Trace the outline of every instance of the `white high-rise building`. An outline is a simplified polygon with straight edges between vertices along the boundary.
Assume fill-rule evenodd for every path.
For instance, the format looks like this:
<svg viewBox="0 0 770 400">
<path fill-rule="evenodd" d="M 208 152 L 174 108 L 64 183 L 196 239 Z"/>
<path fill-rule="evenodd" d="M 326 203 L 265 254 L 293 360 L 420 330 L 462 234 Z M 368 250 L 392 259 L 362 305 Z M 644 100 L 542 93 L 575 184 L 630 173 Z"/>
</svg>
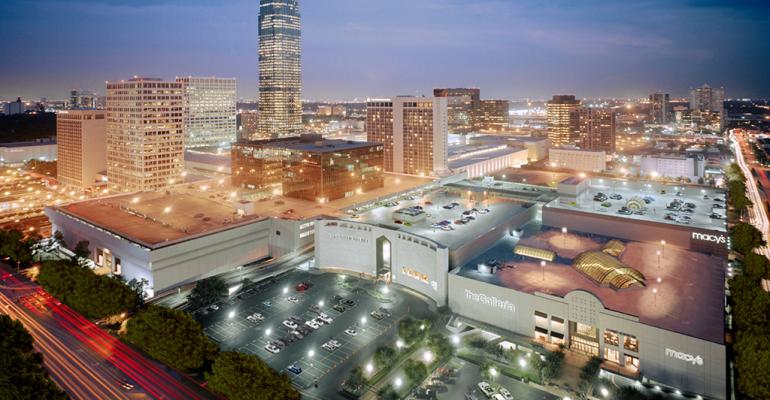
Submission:
<svg viewBox="0 0 770 400">
<path fill-rule="evenodd" d="M 63 184 L 85 189 L 96 184 L 96 175 L 106 169 L 106 123 L 104 110 L 70 110 L 58 112 L 56 116 L 57 130 L 57 180 Z"/>
<path fill-rule="evenodd" d="M 184 124 L 185 148 L 216 146 L 224 147 L 236 140 L 236 80 L 232 78 L 200 77 L 182 77 L 175 80 L 181 84 L 184 91 Z"/>
<path fill-rule="evenodd" d="M 179 181 L 183 169 L 184 155 L 183 116 L 183 91 L 181 83 L 152 78 L 141 78 L 137 77 L 127 81 L 107 82 L 107 173 L 110 184 L 114 189 L 128 191 L 141 191 L 162 189 Z"/>
<path fill-rule="evenodd" d="M 367 101 L 367 141 L 384 143 L 385 171 L 417 175 L 436 175 L 447 171 L 448 147 L 448 114 L 446 97 L 397 97 L 390 99 Z"/>
</svg>

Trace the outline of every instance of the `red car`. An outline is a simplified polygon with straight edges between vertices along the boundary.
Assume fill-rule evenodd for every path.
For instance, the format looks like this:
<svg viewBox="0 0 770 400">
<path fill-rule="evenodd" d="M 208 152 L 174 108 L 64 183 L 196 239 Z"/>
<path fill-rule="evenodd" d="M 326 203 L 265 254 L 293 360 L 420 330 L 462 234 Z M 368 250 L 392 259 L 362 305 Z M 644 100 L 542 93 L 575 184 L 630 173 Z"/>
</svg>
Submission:
<svg viewBox="0 0 770 400">
<path fill-rule="evenodd" d="M 300 283 L 295 286 L 295 290 L 299 292 L 303 292 L 307 290 L 312 287 L 312 284 L 308 282 L 304 282 Z"/>
</svg>

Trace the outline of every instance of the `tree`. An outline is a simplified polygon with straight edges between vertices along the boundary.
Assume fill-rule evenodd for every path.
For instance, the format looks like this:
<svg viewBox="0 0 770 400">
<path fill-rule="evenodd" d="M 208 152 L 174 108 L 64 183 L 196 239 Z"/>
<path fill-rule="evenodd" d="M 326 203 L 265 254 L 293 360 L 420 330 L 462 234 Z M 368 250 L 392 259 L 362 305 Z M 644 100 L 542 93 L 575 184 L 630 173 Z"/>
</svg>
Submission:
<svg viewBox="0 0 770 400">
<path fill-rule="evenodd" d="M 738 380 L 737 381 L 739 390 L 745 395 L 754 399 L 766 399 L 770 398 L 770 335 L 759 335 L 744 333 L 740 333 L 735 346 L 736 354 L 736 367 Z"/>
<path fill-rule="evenodd" d="M 253 355 L 231 352 L 224 352 L 218 356 L 212 367 L 212 371 L 205 374 L 211 390 L 231 400 L 270 400 L 274 399 L 299 400 L 300 396 L 299 392 L 293 388 L 289 379 L 284 375 L 278 373 L 257 357 Z"/>
<path fill-rule="evenodd" d="M 51 242 L 52 246 L 56 246 L 66 248 L 67 246 L 66 242 L 65 242 L 63 233 L 60 231 L 55 231 L 51 239 Z"/>
<path fill-rule="evenodd" d="M 189 309 L 194 310 L 219 302 L 227 296 L 227 285 L 222 279 L 216 276 L 213 276 L 199 281 L 188 296 Z"/>
<path fill-rule="evenodd" d="M 33 349 L 33 337 L 26 331 L 21 323 L 13 320 L 8 315 L 0 315 L 0 372 L 0 399 L 37 399 L 52 400 L 67 399 L 67 395 L 51 380 L 43 366 L 43 357 Z"/>
<path fill-rule="evenodd" d="M 428 346 L 435 355 L 435 358 L 437 361 L 445 358 L 451 356 L 454 352 L 455 348 L 445 336 L 439 333 L 434 333 L 429 336 L 427 344 Z"/>
<path fill-rule="evenodd" d="M 598 376 L 599 369 L 602 362 L 602 359 L 594 355 L 581 369 L 580 374 L 580 386 L 583 390 L 587 390 L 594 383 Z"/>
<path fill-rule="evenodd" d="M 75 259 L 88 259 L 91 254 L 89 247 L 90 243 L 86 240 L 78 241 L 73 251 Z"/>
<path fill-rule="evenodd" d="M 126 340 L 135 345 L 159 361 L 179 370 L 186 371 L 197 369 L 203 366 L 204 362 L 213 358 L 217 351 L 216 347 L 203 333 L 201 325 L 185 312 L 158 306 L 150 305 L 139 312 L 128 321 L 127 327 Z"/>
<path fill-rule="evenodd" d="M 544 380 L 549 381 L 559 376 L 561 369 L 563 360 L 565 356 L 564 352 L 560 350 L 548 353 L 542 365 L 542 375 Z"/>
<path fill-rule="evenodd" d="M 395 359 L 396 355 L 396 351 L 393 347 L 389 346 L 379 346 L 375 351 L 373 358 L 374 362 L 378 369 L 380 369 L 388 365 Z"/>
<path fill-rule="evenodd" d="M 400 337 L 409 345 L 410 345 L 422 339 L 429 329 L 429 322 L 424 320 L 419 320 L 409 317 L 407 317 L 399 321 L 398 326 L 398 332 Z"/>
<path fill-rule="evenodd" d="M 409 359 L 404 364 L 404 373 L 406 377 L 412 384 L 416 384 L 422 381 L 428 374 L 428 370 L 425 364 L 417 360 Z"/>
<path fill-rule="evenodd" d="M 391 385 L 387 385 L 380 389 L 381 390 L 377 393 L 378 397 L 378 400 L 399 400 L 401 397 L 395 389 Z"/>
<path fill-rule="evenodd" d="M 760 247 L 764 245 L 763 234 L 751 224 L 743 223 L 738 223 L 731 229 L 731 241 L 733 249 L 738 252 L 745 255 L 752 252 L 756 248 Z"/>
<path fill-rule="evenodd" d="M 357 366 L 351 370 L 344 384 L 347 387 L 354 392 L 358 392 L 368 382 L 365 376 L 364 376 L 362 368 L 359 366 Z"/>
<path fill-rule="evenodd" d="M 148 288 L 149 284 L 148 280 L 144 278 L 139 279 L 133 278 L 125 284 L 137 295 L 139 300 L 139 304 L 142 305 L 147 296 L 147 292 L 146 289 Z"/>
<path fill-rule="evenodd" d="M 102 275 L 96 275 L 91 269 L 83 268 L 71 261 L 66 260 L 56 261 L 47 261 L 42 264 L 38 278 L 38 283 L 52 295 L 79 312 L 90 318 L 101 318 L 136 309 L 141 300 L 134 291 L 123 283 L 120 279 Z"/>
</svg>

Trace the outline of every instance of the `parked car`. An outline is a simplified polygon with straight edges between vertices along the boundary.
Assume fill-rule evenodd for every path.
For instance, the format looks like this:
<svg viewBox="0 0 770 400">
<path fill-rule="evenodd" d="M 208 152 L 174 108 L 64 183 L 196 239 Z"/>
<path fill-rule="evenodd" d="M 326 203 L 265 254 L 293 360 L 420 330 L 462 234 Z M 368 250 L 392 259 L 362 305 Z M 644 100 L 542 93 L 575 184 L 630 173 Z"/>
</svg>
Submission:
<svg viewBox="0 0 770 400">
<path fill-rule="evenodd" d="M 345 333 L 349 335 L 350 336 L 356 336 L 357 334 L 357 330 L 351 327 L 351 328 L 345 330 Z"/>
<path fill-rule="evenodd" d="M 333 320 L 331 317 L 324 313 L 320 313 L 316 319 L 326 324 L 330 324 L 334 321 Z"/>
<path fill-rule="evenodd" d="M 350 299 L 346 299 L 342 301 L 342 305 L 343 304 L 348 307 L 352 307 L 356 304 L 354 300 Z"/>
<path fill-rule="evenodd" d="M 299 326 L 294 322 L 289 320 L 285 320 L 281 323 L 286 327 L 291 329 L 295 329 Z"/>
<path fill-rule="evenodd" d="M 264 348 L 269 352 L 275 354 L 279 353 L 280 352 L 280 348 L 271 344 L 267 344 Z"/>
<path fill-rule="evenodd" d="M 384 318 L 384 315 L 380 314 L 379 312 L 375 310 L 376 311 L 372 311 L 370 314 L 371 317 L 377 320 L 380 320 Z"/>
<path fill-rule="evenodd" d="M 300 368 L 296 362 L 295 363 L 291 364 L 287 369 L 291 372 L 297 375 L 301 374 L 302 372 L 301 366 Z"/>
<path fill-rule="evenodd" d="M 615 193 L 610 196 L 610 199 L 617 200 L 622 200 L 622 195 Z"/>
<path fill-rule="evenodd" d="M 296 304 L 297 302 L 298 304 L 299 300 L 297 297 L 293 296 L 289 296 L 288 298 L 287 296 L 287 301 L 291 302 Z"/>
<path fill-rule="evenodd" d="M 511 393 L 505 388 L 502 388 L 502 386 L 499 390 L 499 394 L 506 400 L 513 400 L 513 397 Z"/>
<path fill-rule="evenodd" d="M 318 329 L 322 326 L 315 320 L 309 320 L 305 322 L 306 325 L 314 329 Z"/>
<path fill-rule="evenodd" d="M 478 385 L 477 385 L 479 389 L 485 396 L 490 397 L 494 394 L 494 391 L 492 387 L 489 383 L 485 382 L 479 382 Z"/>
<path fill-rule="evenodd" d="M 341 313 L 345 311 L 346 311 L 346 307 L 341 304 L 335 304 L 332 308 L 337 311 Z"/>
</svg>

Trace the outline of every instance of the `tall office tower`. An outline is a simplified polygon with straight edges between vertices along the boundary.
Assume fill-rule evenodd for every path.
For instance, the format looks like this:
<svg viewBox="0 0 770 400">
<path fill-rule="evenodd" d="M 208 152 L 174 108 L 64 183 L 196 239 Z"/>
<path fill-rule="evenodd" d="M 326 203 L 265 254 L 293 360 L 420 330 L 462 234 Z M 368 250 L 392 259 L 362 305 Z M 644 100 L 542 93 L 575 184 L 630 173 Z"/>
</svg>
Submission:
<svg viewBox="0 0 770 400">
<path fill-rule="evenodd" d="M 141 191 L 162 189 L 178 181 L 182 171 L 184 159 L 183 110 L 183 89 L 181 83 L 152 78 L 136 78 L 127 81 L 107 82 L 107 174 L 111 186 L 124 191 Z"/>
<path fill-rule="evenodd" d="M 368 100 L 367 105 L 367 141 L 383 143 L 384 166 L 386 171 L 416 175 L 437 175 L 447 170 L 448 147 L 448 123 L 447 98 L 439 97 L 428 98 L 422 97 L 397 97 L 392 99 L 380 100 Z"/>
<path fill-rule="evenodd" d="M 476 130 L 481 132 L 498 133 L 503 132 L 508 128 L 509 120 L 509 100 L 481 100 L 481 106 L 477 113 L 476 124 Z"/>
<path fill-rule="evenodd" d="M 580 146 L 582 150 L 599 151 L 604 151 L 607 155 L 615 153 L 616 133 L 616 114 L 614 110 L 606 108 L 581 107 L 576 110 L 578 125 L 578 131 L 580 138 Z"/>
<path fill-rule="evenodd" d="M 185 148 L 191 148 L 211 146 L 229 146 L 236 138 L 236 80 L 232 78 L 200 77 L 183 77 L 176 79 L 176 82 L 182 84 L 184 108 L 184 129 Z"/>
<path fill-rule="evenodd" d="M 302 129 L 301 74 L 301 32 L 298 0 L 260 0 L 259 31 L 259 131 L 261 137 L 272 137 L 289 136 L 299 133 Z"/>
<path fill-rule="evenodd" d="M 58 112 L 56 116 L 57 132 L 57 180 L 63 184 L 84 189 L 96 185 L 96 175 L 106 169 L 106 123 L 104 110 L 70 110 Z"/>
<path fill-rule="evenodd" d="M 70 97 L 68 101 L 67 108 L 70 109 L 92 109 L 97 107 L 97 101 L 98 95 L 95 93 L 90 91 L 76 90 L 72 90 L 70 93 Z"/>
<path fill-rule="evenodd" d="M 649 95 L 650 107 L 650 115 L 651 119 L 654 124 L 667 124 L 670 118 L 670 98 L 668 93 L 657 92 Z"/>
<path fill-rule="evenodd" d="M 577 130 L 577 116 L 574 112 L 580 105 L 580 101 L 576 99 L 574 95 L 554 95 L 552 100 L 548 101 L 546 106 L 547 110 L 547 128 L 548 136 L 553 146 L 572 145 L 577 144 L 579 140 L 579 136 Z"/>
<path fill-rule="evenodd" d="M 257 111 L 244 110 L 239 112 L 237 116 L 238 126 L 238 140 L 256 140 L 260 139 L 257 133 L 258 131 L 258 117 L 259 115 Z M 267 139 L 266 137 L 261 139 Z"/>
<path fill-rule="evenodd" d="M 703 113 L 717 113 L 720 120 L 720 127 L 724 128 L 725 124 L 724 105 L 724 88 L 713 88 L 706 84 L 701 87 L 692 89 L 690 93 L 690 111 L 699 111 Z"/>
<path fill-rule="evenodd" d="M 475 128 L 477 114 L 481 106 L 480 99 L 480 89 L 476 88 L 438 88 L 434 90 L 434 97 L 447 97 L 448 119 L 448 129 L 450 133 L 463 134 L 472 132 Z"/>
</svg>

